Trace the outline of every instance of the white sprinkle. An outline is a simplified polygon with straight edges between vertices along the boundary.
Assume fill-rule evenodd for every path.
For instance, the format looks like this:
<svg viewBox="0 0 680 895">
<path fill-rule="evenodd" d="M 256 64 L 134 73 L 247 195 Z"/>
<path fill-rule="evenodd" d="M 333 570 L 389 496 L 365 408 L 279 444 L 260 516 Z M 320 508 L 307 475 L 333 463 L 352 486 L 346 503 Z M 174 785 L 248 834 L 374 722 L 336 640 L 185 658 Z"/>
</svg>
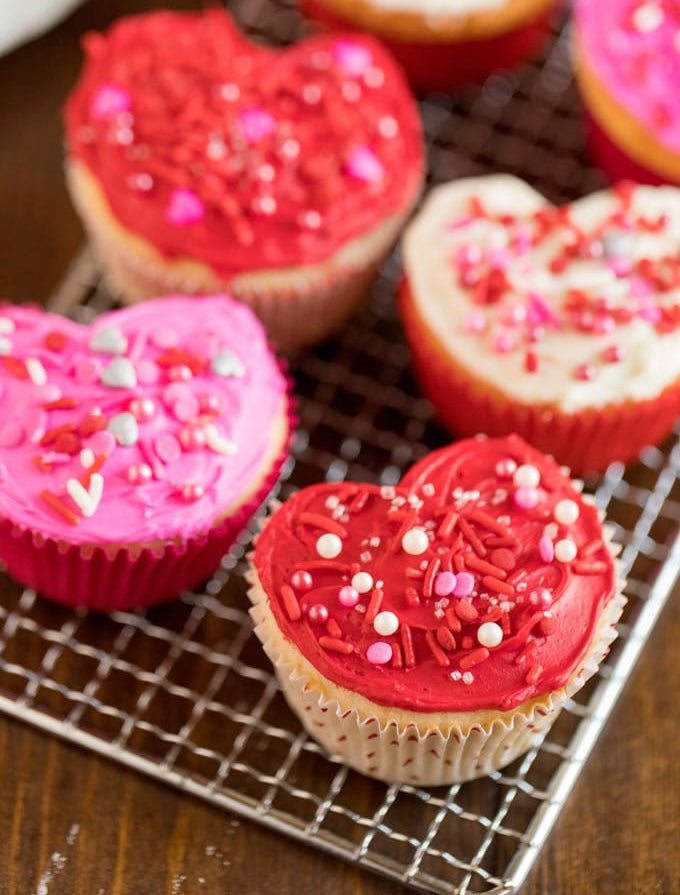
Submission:
<svg viewBox="0 0 680 895">
<path fill-rule="evenodd" d="M 638 7 L 633 14 L 632 18 L 632 22 L 637 31 L 641 33 L 648 33 L 657 29 L 663 23 L 665 16 L 662 8 L 656 3 L 648 2 Z"/>
<path fill-rule="evenodd" d="M 580 512 L 578 505 L 575 501 L 569 499 L 565 499 L 558 502 L 555 506 L 553 513 L 555 520 L 559 523 L 565 525 L 572 525 L 579 517 Z"/>
<path fill-rule="evenodd" d="M 71 498 L 81 511 L 83 517 L 89 517 L 93 516 L 97 509 L 103 493 L 103 486 L 104 482 L 103 477 L 100 473 L 93 473 L 90 479 L 89 488 L 86 490 L 82 483 L 78 480 L 73 478 L 67 480 L 66 485 L 66 490 Z"/>
<path fill-rule="evenodd" d="M 382 539 L 378 536 L 372 536 L 369 540 L 369 546 L 376 548 L 380 546 L 381 540 Z"/>
<path fill-rule="evenodd" d="M 455 670 L 449 674 L 452 680 L 457 681 L 461 680 L 462 675 L 460 671 L 456 670 Z"/>
<path fill-rule="evenodd" d="M 357 604 L 354 608 L 356 609 L 354 610 L 360 613 L 365 613 L 367 608 L 365 605 L 361 604 Z"/>
<path fill-rule="evenodd" d="M 93 334 L 89 342 L 89 347 L 92 351 L 115 355 L 121 355 L 125 353 L 128 345 L 128 340 L 118 327 L 112 326 L 105 326 Z"/>
<path fill-rule="evenodd" d="M 90 468 L 93 464 L 95 460 L 95 456 L 93 451 L 89 448 L 84 448 L 80 453 L 79 457 L 81 465 L 85 468 Z"/>
<path fill-rule="evenodd" d="M 435 486 L 431 483 L 425 483 L 422 488 L 422 492 L 425 496 L 429 497 L 434 496 L 435 492 Z"/>
<path fill-rule="evenodd" d="M 0 317 L 0 334 L 7 335 L 15 331 L 15 326 L 14 322 L 11 318 L 5 317 Z"/>
<path fill-rule="evenodd" d="M 342 550 L 342 542 L 339 536 L 333 533 L 325 533 L 319 537 L 316 543 L 316 548 L 318 555 L 325 559 L 332 559 L 338 556 Z"/>
<path fill-rule="evenodd" d="M 360 593 L 369 593 L 373 587 L 373 577 L 367 572 L 358 572 L 351 578 L 351 585 Z"/>
<path fill-rule="evenodd" d="M 536 488 L 540 482 L 540 472 L 536 467 L 530 464 L 523 464 L 516 469 L 513 478 L 513 484 L 517 487 L 525 487 Z"/>
<path fill-rule="evenodd" d="M 339 502 L 339 498 L 335 495 L 330 495 L 325 502 L 325 507 L 328 509 L 334 509 L 338 506 Z"/>
<path fill-rule="evenodd" d="M 132 446 L 137 443 L 139 434 L 137 421 L 133 414 L 127 411 L 114 415 L 107 421 L 106 430 L 112 434 L 121 446 Z"/>
<path fill-rule="evenodd" d="M 481 624 L 477 631 L 477 638 L 480 644 L 485 647 L 490 648 L 496 647 L 502 642 L 503 636 L 503 632 L 501 626 L 494 622 L 486 622 Z"/>
<path fill-rule="evenodd" d="M 574 542 L 569 539 L 562 539 L 555 544 L 554 553 L 555 557 L 559 562 L 566 563 L 570 562 L 576 558 L 577 554 L 577 548 Z"/>
<path fill-rule="evenodd" d="M 360 560 L 364 563 L 369 563 L 372 559 L 372 553 L 369 551 L 364 551 L 360 553 Z"/>
<path fill-rule="evenodd" d="M 474 682 L 474 676 L 472 672 L 466 671 L 462 676 L 462 680 L 464 684 L 469 685 Z"/>
<path fill-rule="evenodd" d="M 399 627 L 399 620 L 396 614 L 390 611 L 383 611 L 378 613 L 374 621 L 374 628 L 377 633 L 382 636 L 388 636 L 396 632 Z"/>
<path fill-rule="evenodd" d="M 204 426 L 204 432 L 207 446 L 216 453 L 227 455 L 237 453 L 236 445 L 229 439 L 225 437 L 221 434 L 213 423 L 209 423 Z"/>
<path fill-rule="evenodd" d="M 27 358 L 25 362 L 25 366 L 30 378 L 34 385 L 39 386 L 45 385 L 48 380 L 47 374 L 40 360 L 36 358 Z"/>
<path fill-rule="evenodd" d="M 134 388 L 137 384 L 137 377 L 135 369 L 131 362 L 125 357 L 118 356 L 113 359 L 110 364 L 103 369 L 101 375 L 101 382 L 106 385 L 116 388 Z"/>
<path fill-rule="evenodd" d="M 227 349 L 223 349 L 211 360 L 211 368 L 212 372 L 219 376 L 226 377 L 242 378 L 245 374 L 245 368 L 241 360 L 234 353 Z"/>
<path fill-rule="evenodd" d="M 559 533 L 559 529 L 557 525 L 553 522 L 552 522 L 545 525 L 543 531 L 543 535 L 551 539 L 551 540 L 555 540 Z"/>
<path fill-rule="evenodd" d="M 402 547 L 405 552 L 410 555 L 421 555 L 428 549 L 429 543 L 429 539 L 426 531 L 421 527 L 414 527 L 406 532 L 402 538 Z"/>
<path fill-rule="evenodd" d="M 4 336 L 0 335 L 0 356 L 4 356 L 10 354 L 12 350 L 12 344 L 10 340 Z"/>
</svg>

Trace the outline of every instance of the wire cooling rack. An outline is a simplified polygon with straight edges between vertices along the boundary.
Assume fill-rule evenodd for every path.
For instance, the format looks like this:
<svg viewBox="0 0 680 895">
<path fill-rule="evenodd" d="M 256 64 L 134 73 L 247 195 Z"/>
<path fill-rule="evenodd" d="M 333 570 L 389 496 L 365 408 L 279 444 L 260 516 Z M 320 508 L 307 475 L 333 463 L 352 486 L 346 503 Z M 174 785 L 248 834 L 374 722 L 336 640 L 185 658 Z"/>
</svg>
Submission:
<svg viewBox="0 0 680 895">
<path fill-rule="evenodd" d="M 439 893 L 507 893 L 517 891 L 549 833 L 638 656 L 675 581 L 680 561 L 680 442 L 675 435 L 663 449 L 651 449 L 629 470 L 615 464 L 589 488 L 615 527 L 628 577 L 628 604 L 618 642 L 597 676 L 570 702 L 539 745 L 500 773 L 463 785 L 434 789 L 379 784 L 327 759 L 288 710 L 250 626 L 242 571 L 250 532 L 245 531 L 205 589 L 144 614 L 118 613 L 107 617 L 67 611 L 6 580 L 0 614 L 0 710 L 226 808 L 413 887 Z M 396 255 L 386 262 L 369 302 L 339 340 L 293 359 L 301 421 L 280 490 L 284 498 L 292 489 L 327 478 L 394 483 L 411 463 L 448 440 L 415 390 L 393 300 L 399 265 Z M 555 201 L 567 200 L 600 186 L 598 175 L 583 162 L 583 139 L 569 67 L 565 28 L 560 27 L 542 60 L 513 74 L 492 76 L 483 87 L 456 96 L 430 95 L 421 103 L 429 149 L 430 182 L 501 169 L 522 175 Z M 87 251 L 75 261 L 51 302 L 52 308 L 86 321 L 112 305 Z M 246 30 L 280 40 L 298 36 L 300 21 L 287 5 L 249 0 L 231 7 Z"/>
</svg>

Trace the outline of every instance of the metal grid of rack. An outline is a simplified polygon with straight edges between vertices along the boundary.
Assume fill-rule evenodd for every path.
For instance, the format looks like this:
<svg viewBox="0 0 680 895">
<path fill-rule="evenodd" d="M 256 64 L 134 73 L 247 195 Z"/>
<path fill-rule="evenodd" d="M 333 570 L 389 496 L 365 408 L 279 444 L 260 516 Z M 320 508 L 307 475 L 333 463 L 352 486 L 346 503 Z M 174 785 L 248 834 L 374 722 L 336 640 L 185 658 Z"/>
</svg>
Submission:
<svg viewBox="0 0 680 895">
<path fill-rule="evenodd" d="M 518 890 L 547 837 L 674 584 L 680 564 L 680 441 L 675 437 L 662 449 L 649 449 L 634 467 L 612 466 L 601 480 L 587 483 L 622 541 L 629 601 L 618 642 L 598 674 L 567 706 L 540 744 L 503 771 L 474 782 L 437 789 L 389 786 L 365 778 L 329 759 L 305 734 L 287 707 L 250 627 L 243 575 L 245 553 L 253 528 L 243 533 L 205 588 L 145 614 L 115 613 L 110 618 L 62 609 L 15 585 L 7 584 L 8 597 L 0 608 L 0 710 L 282 832 L 419 889 L 444 893 L 504 893 Z M 293 359 L 301 422 L 280 488 L 282 496 L 313 481 L 352 479 L 394 484 L 411 463 L 448 440 L 415 388 L 393 301 L 399 263 L 396 254 L 385 264 L 369 302 L 338 340 Z M 430 182 L 503 168 L 523 176 L 556 201 L 569 199 L 599 186 L 598 175 L 583 162 L 581 129 L 562 26 L 541 61 L 512 74 L 492 76 L 483 87 L 457 96 L 430 95 L 421 102 L 430 158 Z M 52 299 L 51 307 L 84 322 L 113 305 L 86 250 L 74 263 Z M 287 5 L 248 0 L 231 6 L 245 29 L 280 40 L 298 35 L 300 21 Z"/>
</svg>

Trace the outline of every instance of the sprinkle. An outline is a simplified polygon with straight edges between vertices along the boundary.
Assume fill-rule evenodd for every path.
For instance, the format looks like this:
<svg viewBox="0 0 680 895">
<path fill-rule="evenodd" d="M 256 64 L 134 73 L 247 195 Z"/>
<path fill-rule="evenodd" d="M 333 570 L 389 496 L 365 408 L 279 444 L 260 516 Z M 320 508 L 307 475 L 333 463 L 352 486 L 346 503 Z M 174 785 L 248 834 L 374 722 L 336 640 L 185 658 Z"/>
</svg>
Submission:
<svg viewBox="0 0 680 895">
<path fill-rule="evenodd" d="M 93 93 L 90 99 L 89 109 L 90 115 L 95 121 L 106 121 L 130 109 L 132 105 L 132 98 L 129 92 L 116 84 L 105 82 L 98 86 Z"/>
<path fill-rule="evenodd" d="M 575 562 L 572 567 L 573 571 L 579 574 L 601 574 L 606 572 L 608 568 L 607 564 L 601 561 L 582 561 L 578 562 Z"/>
<path fill-rule="evenodd" d="M 293 589 L 288 584 L 284 584 L 281 586 L 280 593 L 281 599 L 285 610 L 288 616 L 291 621 L 298 621 L 301 617 L 301 610 Z"/>
<path fill-rule="evenodd" d="M 85 448 L 80 452 L 79 459 L 81 464 L 83 468 L 88 469 L 94 465 L 95 459 L 95 455 L 93 451 L 89 448 Z"/>
<path fill-rule="evenodd" d="M 181 447 L 175 436 L 168 432 L 164 432 L 157 436 L 154 441 L 154 449 L 159 459 L 165 463 L 170 464 L 175 462 L 181 457 L 182 453 Z"/>
<path fill-rule="evenodd" d="M 437 536 L 442 539 L 447 539 L 457 524 L 459 517 L 459 511 L 452 509 L 447 512 L 437 532 Z"/>
<path fill-rule="evenodd" d="M 515 471 L 513 475 L 513 484 L 518 487 L 523 487 L 536 488 L 540 483 L 540 472 L 536 467 L 530 464 L 521 464 Z"/>
<path fill-rule="evenodd" d="M 595 365 L 591 363 L 585 363 L 576 367 L 574 374 L 574 378 L 580 381 L 590 381 L 594 379 L 597 372 Z"/>
<path fill-rule="evenodd" d="M 359 600 L 359 594 L 355 587 L 345 585 L 340 590 L 338 594 L 338 600 L 343 607 L 350 608 L 355 607 Z"/>
<path fill-rule="evenodd" d="M 663 24 L 665 16 L 663 10 L 657 3 L 651 2 L 647 2 L 639 6 L 634 12 L 631 20 L 634 27 L 639 33 L 649 33 L 656 30 Z"/>
<path fill-rule="evenodd" d="M 310 605 L 307 609 L 307 616 L 311 623 L 316 624 L 325 624 L 329 619 L 329 615 L 327 607 L 323 604 L 318 603 Z"/>
<path fill-rule="evenodd" d="M 201 220 L 205 213 L 203 203 L 196 193 L 191 190 L 183 188 L 176 188 L 171 193 L 165 211 L 165 217 L 168 222 L 176 226 L 188 226 Z"/>
<path fill-rule="evenodd" d="M 486 660 L 489 656 L 489 652 L 487 648 L 483 646 L 472 651 L 462 658 L 459 663 L 461 669 L 466 670 L 477 665 Z"/>
<path fill-rule="evenodd" d="M 482 583 L 489 590 L 509 596 L 514 596 L 515 592 L 513 586 L 506 582 L 491 576 L 483 576 Z"/>
<path fill-rule="evenodd" d="M 139 485 L 150 481 L 153 476 L 153 472 L 150 466 L 145 463 L 137 463 L 130 466 L 127 471 L 127 478 L 130 483 L 134 485 Z"/>
<path fill-rule="evenodd" d="M 181 494 L 184 500 L 189 501 L 196 501 L 203 497 L 205 491 L 204 487 L 200 483 L 192 482 L 188 482 L 181 486 Z"/>
<path fill-rule="evenodd" d="M 411 667 L 415 666 L 416 662 L 410 626 L 403 624 L 401 626 L 401 634 L 404 657 L 404 662 L 406 666 Z"/>
<path fill-rule="evenodd" d="M 478 610 L 469 602 L 462 600 L 454 605 L 454 610 L 457 616 L 464 622 L 472 622 L 477 620 L 478 616 Z"/>
<path fill-rule="evenodd" d="M 464 571 L 459 571 L 456 576 L 456 583 L 453 592 L 454 596 L 461 597 L 465 597 L 472 593 L 474 586 L 474 579 L 472 575 Z"/>
<path fill-rule="evenodd" d="M 97 509 L 103 493 L 103 487 L 104 483 L 103 476 L 99 473 L 95 473 L 90 476 L 89 488 L 87 489 L 76 479 L 68 479 L 66 483 L 66 489 L 70 497 L 78 507 L 84 517 L 89 517 L 93 516 Z"/>
<path fill-rule="evenodd" d="M 35 358 L 27 358 L 25 362 L 26 369 L 29 377 L 35 386 L 42 386 L 46 384 L 48 380 L 47 374 L 41 361 Z"/>
<path fill-rule="evenodd" d="M 370 592 L 374 584 L 372 576 L 367 572 L 359 572 L 352 576 L 351 583 L 352 587 L 360 594 L 362 594 Z"/>
<path fill-rule="evenodd" d="M 108 458 L 107 454 L 101 453 L 94 455 L 92 463 L 90 465 L 85 467 L 85 471 L 81 475 L 79 480 L 85 488 L 89 488 L 92 477 L 94 474 L 99 472 Z M 82 455 L 84 453 L 94 453 L 89 449 L 84 449 L 81 453 L 80 459 L 82 464 L 83 460 Z M 89 461 L 89 456 L 85 458 Z"/>
<path fill-rule="evenodd" d="M 378 641 L 371 644 L 366 651 L 366 658 L 371 664 L 380 665 L 388 663 L 392 657 L 392 647 L 387 643 L 382 641 Z"/>
<path fill-rule="evenodd" d="M 466 557 L 468 567 L 485 574 L 494 576 L 503 579 L 506 577 L 507 573 L 504 569 L 491 563 L 474 556 Z"/>
<path fill-rule="evenodd" d="M 476 311 L 469 314 L 466 318 L 463 324 L 463 327 L 466 332 L 473 334 L 480 334 L 485 331 L 487 324 L 486 317 L 482 311 Z"/>
<path fill-rule="evenodd" d="M 405 591 L 405 595 L 408 605 L 412 607 L 420 604 L 420 599 L 418 593 L 415 588 L 411 587 L 406 587 Z"/>
<path fill-rule="evenodd" d="M 92 384 L 99 380 L 101 375 L 102 365 L 99 359 L 91 357 L 80 357 L 75 361 L 74 368 L 74 374 L 77 382 L 81 384 Z"/>
<path fill-rule="evenodd" d="M 539 554 L 543 562 L 548 563 L 552 562 L 554 558 L 554 547 L 553 542 L 550 537 L 543 535 L 539 540 L 538 544 Z"/>
<path fill-rule="evenodd" d="M 254 144 L 259 142 L 274 133 L 276 129 L 276 122 L 274 118 L 266 109 L 259 107 L 243 108 L 238 115 L 238 123 L 245 140 L 250 144 Z"/>
<path fill-rule="evenodd" d="M 92 335 L 89 342 L 89 346 L 90 350 L 107 354 L 116 355 L 121 355 L 125 353 L 128 345 L 128 340 L 117 326 L 104 326 Z"/>
<path fill-rule="evenodd" d="M 366 611 L 366 619 L 367 623 L 372 624 L 377 616 L 384 596 L 384 591 L 380 588 L 376 587 L 373 591 Z"/>
<path fill-rule="evenodd" d="M 320 514 L 309 512 L 300 513 L 299 519 L 300 523 L 327 530 L 341 538 L 347 537 L 347 531 L 345 527 L 336 521 Z M 357 586 L 357 590 L 362 591 Z"/>
<path fill-rule="evenodd" d="M 60 514 L 70 525 L 80 525 L 80 518 L 65 504 L 61 500 L 58 496 L 47 490 L 40 491 L 40 496 L 49 506 Z"/>
<path fill-rule="evenodd" d="M 555 558 L 562 563 L 567 563 L 573 561 L 577 554 L 577 548 L 574 542 L 569 539 L 562 539 L 555 544 Z"/>
<path fill-rule="evenodd" d="M 326 625 L 326 629 L 330 637 L 334 637 L 340 639 L 342 638 L 342 631 L 338 623 L 334 618 L 331 617 L 327 619 Z"/>
<path fill-rule="evenodd" d="M 487 552 L 486 549 L 474 530 L 470 525 L 465 518 L 459 518 L 458 526 L 461 532 L 468 541 L 476 553 L 480 556 L 485 556 Z"/>
<path fill-rule="evenodd" d="M 137 376 L 133 365 L 127 358 L 119 356 L 115 358 L 106 366 L 102 369 L 100 379 L 103 384 L 115 388 L 134 388 L 137 384 Z"/>
<path fill-rule="evenodd" d="M 428 646 L 438 664 L 442 667 L 448 667 L 450 664 L 449 658 L 441 648 L 435 636 L 431 630 L 425 631 L 425 639 Z"/>
<path fill-rule="evenodd" d="M 60 398 L 44 403 L 42 406 L 44 410 L 49 410 L 72 409 L 78 406 L 78 402 L 75 398 L 65 397 L 60 397 Z"/>
<path fill-rule="evenodd" d="M 382 611 L 377 614 L 373 622 L 373 626 L 376 632 L 381 636 L 388 636 L 395 633 L 399 627 L 399 619 L 397 615 L 390 611 Z"/>
<path fill-rule="evenodd" d="M 25 380 L 29 378 L 28 372 L 24 363 L 9 355 L 4 355 L 2 359 L 8 371 L 16 378 L 21 380 Z"/>
<path fill-rule="evenodd" d="M 552 604 L 552 594 L 546 587 L 538 587 L 531 591 L 529 595 L 529 602 L 533 605 L 545 609 L 549 608 Z"/>
<path fill-rule="evenodd" d="M 401 540 L 403 551 L 410 555 L 420 555 L 426 552 L 429 546 L 429 539 L 425 530 L 421 527 L 414 527 L 405 532 Z"/>
<path fill-rule="evenodd" d="M 536 507 L 539 501 L 539 494 L 536 488 L 523 486 L 516 489 L 513 495 L 513 499 L 516 505 L 520 508 L 526 510 Z"/>
<path fill-rule="evenodd" d="M 555 521 L 563 525 L 570 525 L 576 522 L 580 514 L 579 506 L 575 501 L 568 499 L 563 499 L 556 504 L 553 513 Z"/>
<path fill-rule="evenodd" d="M 224 455 L 231 455 L 237 452 L 236 445 L 229 439 L 223 436 L 213 423 L 207 423 L 203 428 L 206 443 L 209 448 L 216 453 Z"/>
<path fill-rule="evenodd" d="M 0 335 L 8 335 L 14 332 L 16 328 L 14 321 L 9 317 L 4 316 L 0 316 Z"/>
<path fill-rule="evenodd" d="M 339 639 L 323 635 L 319 638 L 318 642 L 321 647 L 327 650 L 347 655 L 351 654 L 355 650 L 352 644 Z"/>
<path fill-rule="evenodd" d="M 307 571 L 299 570 L 294 572 L 291 578 L 291 585 L 296 591 L 305 592 L 310 591 L 313 585 L 313 580 L 311 574 Z"/>
<path fill-rule="evenodd" d="M 399 643 L 394 642 L 396 643 L 392 643 L 392 666 L 395 668 L 403 668 L 403 661 L 401 648 Z"/>
<path fill-rule="evenodd" d="M 496 623 L 492 621 L 487 621 L 480 625 L 477 631 L 477 638 L 482 647 L 493 648 L 499 645 L 503 639 L 503 632 L 501 627 Z"/>
<path fill-rule="evenodd" d="M 456 640 L 448 627 L 442 625 L 437 628 L 435 632 L 435 636 L 439 644 L 443 649 L 448 651 L 456 649 Z"/>
<path fill-rule="evenodd" d="M 129 412 L 125 411 L 111 417 L 106 424 L 106 430 L 114 436 L 119 445 L 124 446 L 132 446 L 136 444 L 138 439 L 138 428 L 136 418 Z"/>
<path fill-rule="evenodd" d="M 13 348 L 12 343 L 9 339 L 4 336 L 0 335 L 0 356 L 9 356 Z"/>
<path fill-rule="evenodd" d="M 239 357 L 231 351 L 227 349 L 222 349 L 211 361 L 211 369 L 213 373 L 219 376 L 224 377 L 243 378 L 245 374 L 245 366 Z"/>
<path fill-rule="evenodd" d="M 527 674 L 525 679 L 527 684 L 533 685 L 537 683 L 543 671 L 541 664 L 532 665 Z"/>
<path fill-rule="evenodd" d="M 479 508 L 474 508 L 467 514 L 467 518 L 489 531 L 502 536 L 507 536 L 509 532 L 508 528 L 497 520 L 490 514 Z"/>
<path fill-rule="evenodd" d="M 355 179 L 365 182 L 372 183 L 377 182 L 383 179 L 385 175 L 385 170 L 382 164 L 373 150 L 366 146 L 361 146 L 353 150 L 346 162 L 346 170 L 349 175 Z"/>
<path fill-rule="evenodd" d="M 434 579 L 441 565 L 441 558 L 437 556 L 431 559 L 427 568 L 423 584 L 423 595 L 426 599 L 432 596 L 432 592 Z"/>
<path fill-rule="evenodd" d="M 338 39 L 334 43 L 331 49 L 333 59 L 345 74 L 351 77 L 358 77 L 362 75 L 370 69 L 372 62 L 372 55 L 367 48 L 353 41 L 346 39 Z"/>
<path fill-rule="evenodd" d="M 327 532 L 319 537 L 316 543 L 316 548 L 318 555 L 325 559 L 332 559 L 338 556 L 342 550 L 342 541 L 338 535 L 330 532 Z"/>
<path fill-rule="evenodd" d="M 507 573 L 516 567 L 516 556 L 513 551 L 505 547 L 500 547 L 493 550 L 490 557 L 491 563 L 497 567 L 502 569 Z"/>
<path fill-rule="evenodd" d="M 434 593 L 440 597 L 444 597 L 453 593 L 457 582 L 456 576 L 452 572 L 445 571 L 438 574 L 434 581 Z"/>
</svg>

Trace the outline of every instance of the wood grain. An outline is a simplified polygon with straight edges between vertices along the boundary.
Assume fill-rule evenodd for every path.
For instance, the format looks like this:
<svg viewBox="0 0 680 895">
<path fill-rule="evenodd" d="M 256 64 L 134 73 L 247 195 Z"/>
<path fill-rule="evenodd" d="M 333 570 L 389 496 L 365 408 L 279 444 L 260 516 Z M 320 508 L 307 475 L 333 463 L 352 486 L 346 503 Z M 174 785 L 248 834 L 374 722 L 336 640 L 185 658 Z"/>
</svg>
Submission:
<svg viewBox="0 0 680 895">
<path fill-rule="evenodd" d="M 0 894 L 5 895 L 220 895 L 243 892 L 316 894 L 320 891 L 378 895 L 399 891 L 398 886 L 118 766 L 9 719 L 0 716 Z M 663 616 L 544 853 L 522 895 L 630 895 L 634 893 L 680 893 L 680 767 L 677 756 L 680 733 L 680 611 L 677 594 Z M 55 31 L 0 60 L 1 129 L 0 133 L 0 294 L 14 300 L 44 301 L 83 238 L 62 184 L 60 110 L 80 63 L 78 36 L 87 29 L 104 26 L 122 12 L 152 8 L 146 0 L 89 1 Z M 163 5 L 189 7 L 203 4 L 167 2 Z"/>
</svg>

